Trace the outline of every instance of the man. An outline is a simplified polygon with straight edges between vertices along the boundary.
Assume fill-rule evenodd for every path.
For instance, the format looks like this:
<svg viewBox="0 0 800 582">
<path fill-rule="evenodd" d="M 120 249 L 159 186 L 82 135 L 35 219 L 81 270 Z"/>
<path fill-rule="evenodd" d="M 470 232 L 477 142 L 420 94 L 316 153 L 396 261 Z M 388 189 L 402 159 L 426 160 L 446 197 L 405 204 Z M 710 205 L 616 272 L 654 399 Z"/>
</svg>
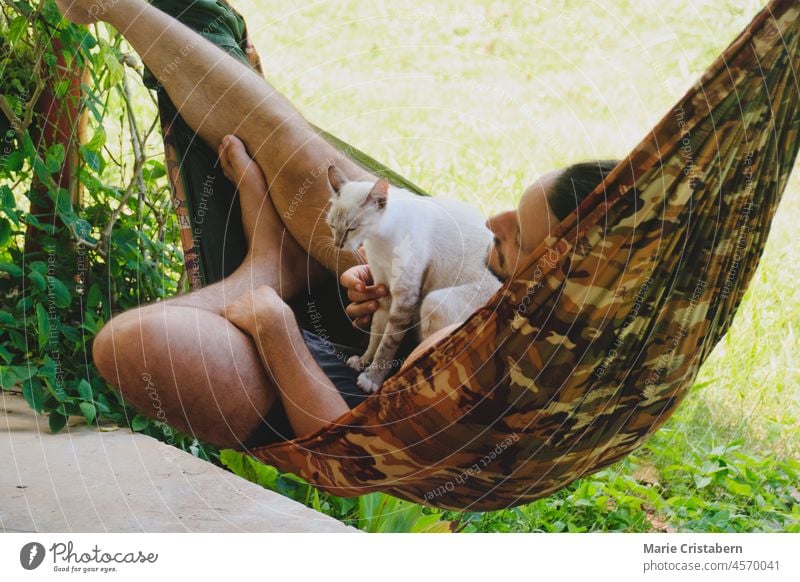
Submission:
<svg viewBox="0 0 800 582">
<path fill-rule="evenodd" d="M 286 301 L 331 276 L 339 276 L 353 303 L 346 310 L 357 326 L 366 326 L 383 290 L 372 287 L 369 272 L 357 255 L 334 249 L 322 215 L 330 196 L 325 170 L 333 163 L 350 180 L 378 180 L 323 139 L 284 97 L 253 71 L 166 14 L 141 0 L 56 0 L 67 17 L 80 24 L 102 19 L 119 29 L 160 82 L 186 122 L 211 146 L 218 148 L 223 171 L 238 186 L 248 254 L 234 274 L 195 293 L 125 312 L 113 318 L 94 340 L 93 353 L 98 370 L 140 411 L 219 447 L 242 447 L 314 432 L 341 416 L 366 395 L 356 393 L 355 383 L 348 389 L 343 356 L 350 347 L 331 344 L 338 350 L 334 358 L 309 330 L 300 330 Z M 614 164 L 592 163 L 545 175 L 525 191 L 518 208 L 493 217 L 486 223 L 496 236 L 487 263 L 500 278 L 510 277 L 519 261 L 546 237 L 551 227 L 572 210 Z M 444 330 L 409 354 L 408 363 L 449 330 Z M 170 74 L 175 54 L 181 54 L 180 74 Z M 302 200 L 296 199 L 303 184 Z"/>
</svg>

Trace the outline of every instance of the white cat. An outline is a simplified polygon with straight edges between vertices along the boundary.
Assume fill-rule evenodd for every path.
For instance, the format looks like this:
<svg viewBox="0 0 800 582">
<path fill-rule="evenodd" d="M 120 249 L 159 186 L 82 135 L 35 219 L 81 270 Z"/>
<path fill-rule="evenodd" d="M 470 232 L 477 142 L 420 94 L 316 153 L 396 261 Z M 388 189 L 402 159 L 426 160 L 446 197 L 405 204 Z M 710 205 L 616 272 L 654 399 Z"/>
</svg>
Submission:
<svg viewBox="0 0 800 582">
<path fill-rule="evenodd" d="M 477 209 L 456 200 L 419 196 L 391 185 L 383 178 L 376 182 L 348 181 L 335 166 L 329 166 L 328 177 L 333 194 L 327 219 L 337 247 L 355 250 L 363 243 L 374 283 L 387 285 L 391 296 L 379 299 L 379 310 L 373 314 L 369 346 L 363 356 L 352 356 L 346 364 L 362 372 L 356 382 L 367 394 L 376 391 L 396 363 L 393 359 L 406 331 L 419 324 L 418 335 L 422 340 L 445 326 L 462 321 L 484 304 L 502 285 L 486 266 L 486 260 L 493 237 L 485 225 L 485 219 Z"/>
</svg>

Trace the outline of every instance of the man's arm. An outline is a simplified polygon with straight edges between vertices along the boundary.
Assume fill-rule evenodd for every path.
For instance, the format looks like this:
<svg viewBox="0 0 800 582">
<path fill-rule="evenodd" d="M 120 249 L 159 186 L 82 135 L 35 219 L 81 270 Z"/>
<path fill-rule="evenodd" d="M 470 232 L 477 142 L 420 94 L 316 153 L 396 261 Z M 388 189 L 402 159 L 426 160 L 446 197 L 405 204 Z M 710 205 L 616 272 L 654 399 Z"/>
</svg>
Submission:
<svg viewBox="0 0 800 582">
<path fill-rule="evenodd" d="M 160 82 L 184 119 L 214 148 L 218 147 L 225 134 L 235 134 L 244 141 L 249 151 L 253 152 L 259 147 L 270 147 L 268 143 L 262 144 L 264 127 L 298 122 L 302 119 L 296 109 L 279 93 L 254 71 L 182 23 L 142 0 L 105 0 L 105 7 L 95 14 L 119 30 Z M 60 5 L 81 4 L 86 0 L 60 0 Z"/>
<path fill-rule="evenodd" d="M 347 412 L 349 408 L 340 393 L 321 369 L 307 348 L 290 307 L 284 303 L 273 289 L 267 286 L 263 286 L 250 293 L 246 293 L 226 308 L 226 318 L 249 334 L 255 341 L 263 366 L 270 374 L 286 411 L 291 426 L 297 436 L 310 434 L 329 424 Z"/>
</svg>

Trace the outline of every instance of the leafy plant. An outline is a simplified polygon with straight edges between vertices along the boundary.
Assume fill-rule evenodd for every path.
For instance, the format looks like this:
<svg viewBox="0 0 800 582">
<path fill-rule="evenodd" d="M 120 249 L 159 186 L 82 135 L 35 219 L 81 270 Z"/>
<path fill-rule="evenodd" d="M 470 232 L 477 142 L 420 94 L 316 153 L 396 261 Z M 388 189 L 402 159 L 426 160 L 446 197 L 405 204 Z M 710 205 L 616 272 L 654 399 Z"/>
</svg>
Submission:
<svg viewBox="0 0 800 582">
<path fill-rule="evenodd" d="M 34 410 L 48 414 L 51 431 L 61 431 L 70 416 L 82 416 L 87 424 L 102 422 L 123 423 L 203 456 L 215 455 L 215 451 L 142 416 L 135 415 L 117 392 L 109 388 L 91 363 L 91 341 L 113 313 L 177 293 L 182 272 L 182 253 L 177 241 L 175 220 L 157 138 L 157 119 L 154 101 L 136 80 L 142 69 L 123 49 L 120 35 L 97 26 L 91 33 L 62 19 L 52 0 L 4 2 L 0 11 L 0 103 L 6 128 L 0 175 L 0 382 L 3 390 L 20 392 Z M 73 128 L 84 127 L 87 138 L 81 142 L 47 134 L 47 125 L 63 121 L 65 114 Z M 50 96 L 60 107 L 42 107 L 42 100 Z M 73 178 L 66 185 L 61 178 L 67 173 Z"/>
<path fill-rule="evenodd" d="M 272 466 L 265 465 L 245 454 L 225 448 L 220 454 L 220 462 L 234 473 L 250 481 L 277 492 L 316 510 L 327 514 L 353 526 L 368 532 L 396 533 L 417 532 L 440 533 L 464 530 L 459 518 L 453 520 L 443 519 L 440 513 L 384 494 L 374 493 L 354 498 L 342 498 L 322 492 L 295 475 L 282 473 Z"/>
</svg>

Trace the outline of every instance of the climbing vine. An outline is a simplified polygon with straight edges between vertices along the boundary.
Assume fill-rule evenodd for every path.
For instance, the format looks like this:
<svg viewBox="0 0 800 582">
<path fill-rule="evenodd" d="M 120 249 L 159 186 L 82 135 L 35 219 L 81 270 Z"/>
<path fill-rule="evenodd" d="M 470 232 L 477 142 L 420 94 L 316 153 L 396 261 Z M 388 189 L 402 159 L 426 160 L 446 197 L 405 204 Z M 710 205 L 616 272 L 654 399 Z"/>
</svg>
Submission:
<svg viewBox="0 0 800 582">
<path fill-rule="evenodd" d="M 142 87 L 142 65 L 117 33 L 101 24 L 87 29 L 64 21 L 52 0 L 2 0 L 0 7 L 0 271 L 0 384 L 3 390 L 20 393 L 34 410 L 48 415 L 50 427 L 55 433 L 77 417 L 104 428 L 125 424 L 200 455 L 208 452 L 195 440 L 172 432 L 166 425 L 135 414 L 116 391 L 110 389 L 92 365 L 91 348 L 93 338 L 114 313 L 176 294 L 184 284 L 182 256 L 166 178 L 154 97 Z"/>
</svg>

